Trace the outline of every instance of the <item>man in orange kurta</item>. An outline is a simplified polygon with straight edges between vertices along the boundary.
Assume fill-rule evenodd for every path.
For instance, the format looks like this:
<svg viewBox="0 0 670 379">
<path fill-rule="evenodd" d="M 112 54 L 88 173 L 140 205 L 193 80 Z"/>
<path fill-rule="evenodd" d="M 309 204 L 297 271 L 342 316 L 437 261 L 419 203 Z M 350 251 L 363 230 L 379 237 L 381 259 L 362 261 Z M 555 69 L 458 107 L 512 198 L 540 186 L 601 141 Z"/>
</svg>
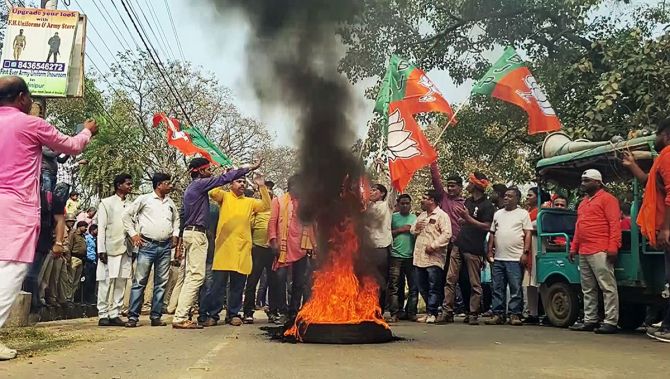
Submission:
<svg viewBox="0 0 670 379">
<path fill-rule="evenodd" d="M 270 311 L 275 316 L 288 314 L 289 318 L 295 317 L 300 308 L 303 297 L 309 291 L 307 287 L 311 254 L 315 246 L 315 237 L 312 225 L 304 224 L 299 217 L 299 200 L 296 189 L 298 185 L 299 177 L 295 175 L 288 179 L 288 193 L 272 200 L 270 220 L 268 226 L 268 240 L 271 247 L 276 253 L 277 257 L 271 287 L 276 295 L 276 305 Z M 289 267 L 292 267 L 292 277 L 291 300 L 287 308 L 286 299 L 286 281 Z"/>
<path fill-rule="evenodd" d="M 649 241 L 651 245 L 664 250 L 666 283 L 670 283 L 670 156 L 670 119 L 664 119 L 659 125 L 656 134 L 655 150 L 660 154 L 655 160 L 649 174 L 645 173 L 636 163 L 632 155 L 628 152 L 624 152 L 624 158 L 623 163 L 641 182 L 646 183 L 642 206 L 637 219 L 641 232 Z M 659 330 L 648 330 L 647 334 L 652 338 L 663 342 L 670 343 L 670 304 L 668 304 L 665 316 Z"/>
</svg>

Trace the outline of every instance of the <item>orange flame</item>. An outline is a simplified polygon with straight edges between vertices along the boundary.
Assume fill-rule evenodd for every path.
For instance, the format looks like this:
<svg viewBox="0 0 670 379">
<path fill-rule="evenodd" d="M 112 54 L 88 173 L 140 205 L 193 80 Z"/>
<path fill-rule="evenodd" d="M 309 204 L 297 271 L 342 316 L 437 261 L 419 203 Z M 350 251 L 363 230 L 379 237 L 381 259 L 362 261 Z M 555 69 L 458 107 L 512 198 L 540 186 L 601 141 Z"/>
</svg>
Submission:
<svg viewBox="0 0 670 379">
<path fill-rule="evenodd" d="M 314 273 L 314 281 L 311 297 L 298 313 L 294 325 L 283 334 L 287 336 L 293 336 L 299 341 L 310 324 L 358 324 L 364 322 L 374 322 L 389 329 L 388 324 L 383 319 L 378 300 L 378 285 L 372 277 L 363 277 L 361 281 L 354 273 L 354 263 L 359 253 L 359 243 L 351 220 L 347 218 L 340 228 L 333 231 L 329 243 L 330 250 L 327 260 L 320 270 Z"/>
</svg>

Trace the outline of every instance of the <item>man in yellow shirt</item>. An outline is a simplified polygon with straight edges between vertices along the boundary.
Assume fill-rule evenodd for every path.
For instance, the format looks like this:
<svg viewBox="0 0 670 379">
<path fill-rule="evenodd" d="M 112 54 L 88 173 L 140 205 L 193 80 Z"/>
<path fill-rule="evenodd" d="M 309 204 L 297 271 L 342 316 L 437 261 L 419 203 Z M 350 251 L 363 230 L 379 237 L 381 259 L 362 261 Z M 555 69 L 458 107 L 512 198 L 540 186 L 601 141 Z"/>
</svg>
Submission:
<svg viewBox="0 0 670 379">
<path fill-rule="evenodd" d="M 251 325 L 254 321 L 253 315 L 255 310 L 256 296 L 256 288 L 264 270 L 270 283 L 269 277 L 272 273 L 272 267 L 275 256 L 268 243 L 268 225 L 270 217 L 270 210 L 262 212 L 254 213 L 252 217 L 251 227 L 252 229 L 252 259 L 253 263 L 251 273 L 247 279 L 244 295 L 244 300 L 243 311 L 244 317 L 243 322 Z M 272 190 L 274 183 L 270 181 L 265 181 L 265 184 L 269 191 L 270 198 L 273 198 Z M 275 303 L 273 297 L 272 288 L 270 288 L 270 302 Z"/>
<path fill-rule="evenodd" d="M 228 289 L 226 323 L 236 326 L 242 325 L 242 319 L 239 314 L 242 307 L 242 297 L 247 276 L 252 272 L 252 247 L 251 222 L 254 214 L 270 210 L 270 196 L 262 176 L 258 174 L 253 181 L 259 188 L 261 199 L 247 198 L 244 194 L 246 187 L 246 178 L 239 178 L 231 183 L 229 192 L 219 187 L 210 192 L 210 198 L 220 205 L 220 211 L 215 243 L 215 249 L 212 270 L 213 278 L 210 293 L 200 305 L 200 313 L 205 315 L 208 319 L 205 325 L 210 324 L 209 319 L 220 313 L 223 307 L 221 299 L 229 276 L 230 284 Z"/>
</svg>

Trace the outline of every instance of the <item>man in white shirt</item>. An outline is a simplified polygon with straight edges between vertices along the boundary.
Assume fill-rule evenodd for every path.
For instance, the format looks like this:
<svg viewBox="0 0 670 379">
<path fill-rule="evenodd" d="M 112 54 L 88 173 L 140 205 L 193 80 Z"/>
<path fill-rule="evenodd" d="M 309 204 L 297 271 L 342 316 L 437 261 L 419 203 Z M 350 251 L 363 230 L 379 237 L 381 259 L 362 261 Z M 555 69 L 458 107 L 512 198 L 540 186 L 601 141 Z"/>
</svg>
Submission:
<svg viewBox="0 0 670 379">
<path fill-rule="evenodd" d="M 386 187 L 381 184 L 376 184 L 371 187 L 369 202 L 365 214 L 365 227 L 374 248 L 374 250 L 365 255 L 363 264 L 367 267 L 374 268 L 376 275 L 376 279 L 379 285 L 379 303 L 382 310 L 385 308 L 386 291 L 388 274 L 388 260 L 390 253 L 390 247 L 393 242 L 393 238 L 391 230 L 391 211 L 386 201 L 387 191 Z"/>
<path fill-rule="evenodd" d="M 426 303 L 427 315 L 418 319 L 417 322 L 435 323 L 439 308 L 444 298 L 444 270 L 447 254 L 447 246 L 452 236 L 451 222 L 448 214 L 438 206 L 442 200 L 440 193 L 434 190 L 429 190 L 423 196 L 421 202 L 422 212 L 410 229 L 410 233 L 416 236 L 413 261 L 416 268 L 416 278 L 420 293 Z"/>
<path fill-rule="evenodd" d="M 495 213 L 491 227 L 488 248 L 488 259 L 492 264 L 492 275 L 494 287 L 492 310 L 494 315 L 492 319 L 486 321 L 486 325 L 500 325 L 505 323 L 506 293 L 509 284 L 510 298 L 508 309 L 510 315 L 509 324 L 516 326 L 523 325 L 521 318 L 523 307 L 523 301 L 522 282 L 524 269 L 523 264 L 530 257 L 532 225 L 528 211 L 518 207 L 521 194 L 517 187 L 512 187 L 506 191 L 503 200 L 504 207 Z"/>
<path fill-rule="evenodd" d="M 98 282 L 98 297 L 97 302 L 99 322 L 98 326 L 125 326 L 125 322 L 119 317 L 124 297 L 127 280 L 131 276 L 132 264 L 132 247 L 128 245 L 122 219 L 126 205 L 126 197 L 132 190 L 132 177 L 128 174 L 119 174 L 114 179 L 115 194 L 102 200 L 98 208 L 98 263 L 96 273 L 96 278 Z"/>
<path fill-rule="evenodd" d="M 172 190 L 171 175 L 163 173 L 157 173 L 152 176 L 153 192 L 138 197 L 125 212 L 123 218 L 123 224 L 135 247 L 139 248 L 136 269 L 134 275 L 130 298 L 127 327 L 137 327 L 143 302 L 145 289 L 153 266 L 154 273 L 152 305 L 150 314 L 151 326 L 163 326 L 167 324 L 161 320 L 164 294 L 169 275 L 171 253 L 171 249 L 177 245 L 179 233 L 179 212 L 175 204 L 168 195 Z"/>
</svg>

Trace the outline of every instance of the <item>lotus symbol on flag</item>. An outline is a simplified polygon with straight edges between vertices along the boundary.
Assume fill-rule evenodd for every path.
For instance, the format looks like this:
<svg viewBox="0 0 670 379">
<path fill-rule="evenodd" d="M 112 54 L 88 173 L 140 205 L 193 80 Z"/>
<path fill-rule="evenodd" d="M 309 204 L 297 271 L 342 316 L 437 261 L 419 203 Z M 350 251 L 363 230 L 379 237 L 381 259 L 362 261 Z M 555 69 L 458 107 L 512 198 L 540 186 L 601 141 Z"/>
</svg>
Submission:
<svg viewBox="0 0 670 379">
<path fill-rule="evenodd" d="M 188 135 L 184 132 L 177 129 L 172 119 L 166 118 L 168 126 L 168 127 L 172 133 L 172 140 L 176 140 L 181 139 L 188 142 L 190 140 L 189 139 Z"/>
<path fill-rule="evenodd" d="M 405 120 L 401 118 L 400 110 L 396 109 L 389 117 L 388 142 L 388 155 L 390 160 L 401 159 L 407 159 L 421 154 L 416 141 L 411 138 L 412 133 L 406 130 L 405 129 Z"/>
<path fill-rule="evenodd" d="M 441 93 L 435 85 L 426 75 L 422 75 L 419 80 L 419 84 L 428 89 L 428 92 L 422 96 L 419 100 L 421 102 L 432 102 L 436 101 L 435 93 L 441 95 Z"/>
<path fill-rule="evenodd" d="M 523 97 L 528 101 L 530 97 L 534 98 L 538 105 L 542 111 L 546 116 L 555 116 L 556 114 L 548 100 L 546 95 L 537 82 L 533 75 L 527 75 L 523 80 L 527 87 L 529 88 L 531 93 L 525 92 Z"/>
</svg>

